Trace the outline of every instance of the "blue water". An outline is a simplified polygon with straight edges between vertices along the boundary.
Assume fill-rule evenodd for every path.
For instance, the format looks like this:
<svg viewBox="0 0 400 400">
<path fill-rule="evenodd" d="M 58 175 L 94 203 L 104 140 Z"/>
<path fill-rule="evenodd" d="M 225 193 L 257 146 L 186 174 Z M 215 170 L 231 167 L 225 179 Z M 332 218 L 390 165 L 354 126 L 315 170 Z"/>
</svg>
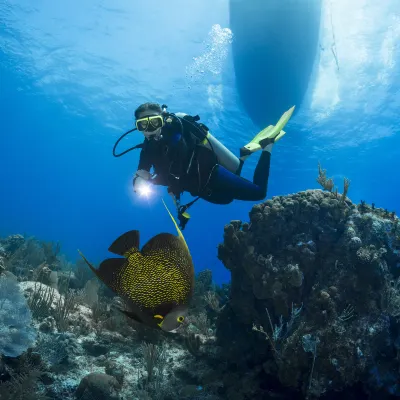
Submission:
<svg viewBox="0 0 400 400">
<path fill-rule="evenodd" d="M 374 0 L 303 1 L 303 10 L 292 0 L 278 0 L 267 10 L 261 1 L 220 0 L 184 1 L 94 0 L 60 3 L 45 1 L 1 0 L 0 8 L 0 234 L 25 233 L 47 241 L 59 241 L 71 261 L 76 260 L 78 247 L 95 263 L 106 257 L 109 244 L 125 230 L 140 229 L 142 243 L 161 231 L 174 232 L 174 227 L 161 203 L 162 196 L 172 210 L 173 205 L 164 188 L 158 187 L 154 196 L 146 201 L 134 197 L 131 190 L 131 180 L 137 166 L 139 152 L 131 153 L 117 160 L 111 155 L 115 139 L 132 127 L 134 109 L 144 101 L 167 103 L 170 111 L 199 114 L 214 135 L 235 153 L 265 125 L 275 123 L 277 116 L 295 103 L 296 113 L 287 126 L 287 135 L 274 147 L 268 197 L 316 188 L 317 166 L 319 160 L 341 189 L 344 175 L 351 180 L 349 196 L 355 203 L 361 200 L 400 212 L 400 137 L 399 133 L 400 81 L 400 2 L 387 0 L 378 6 Z M 196 271 L 211 268 L 217 283 L 229 281 L 229 273 L 217 259 L 217 246 L 223 239 L 223 226 L 233 219 L 246 220 L 253 203 L 238 201 L 226 206 L 211 205 L 203 201 L 191 208 L 192 219 L 184 232 L 194 259 Z M 254 155 L 246 163 L 243 175 L 251 179 L 258 155 Z M 141 142 L 141 136 L 133 134 L 121 145 L 128 146 Z M 294 11 L 303 17 L 294 24 Z"/>
</svg>

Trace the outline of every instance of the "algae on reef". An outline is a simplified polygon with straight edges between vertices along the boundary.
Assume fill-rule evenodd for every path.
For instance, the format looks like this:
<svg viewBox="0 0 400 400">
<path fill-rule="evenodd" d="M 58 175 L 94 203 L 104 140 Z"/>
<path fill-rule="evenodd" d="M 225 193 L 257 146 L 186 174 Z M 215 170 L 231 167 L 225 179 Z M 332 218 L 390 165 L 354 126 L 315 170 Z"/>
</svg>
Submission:
<svg viewBox="0 0 400 400">
<path fill-rule="evenodd" d="M 253 207 L 250 213 L 250 223 L 234 221 L 225 226 L 224 242 L 219 245 L 218 256 L 232 273 L 230 307 L 222 312 L 217 336 L 228 361 L 238 355 L 232 347 L 241 348 L 241 363 L 253 364 L 256 376 L 273 377 L 284 387 L 299 391 L 309 397 L 319 397 L 325 392 L 343 390 L 361 381 L 364 390 L 380 390 L 400 396 L 400 386 L 398 382 L 400 341 L 400 270 L 399 243 L 396 239 L 397 217 L 384 216 L 379 209 L 362 210 L 347 198 L 342 201 L 335 193 L 318 190 L 309 190 L 291 195 L 275 197 Z M 229 330 L 223 322 L 224 315 L 231 320 Z M 231 389 L 238 391 L 238 382 Z"/>
</svg>

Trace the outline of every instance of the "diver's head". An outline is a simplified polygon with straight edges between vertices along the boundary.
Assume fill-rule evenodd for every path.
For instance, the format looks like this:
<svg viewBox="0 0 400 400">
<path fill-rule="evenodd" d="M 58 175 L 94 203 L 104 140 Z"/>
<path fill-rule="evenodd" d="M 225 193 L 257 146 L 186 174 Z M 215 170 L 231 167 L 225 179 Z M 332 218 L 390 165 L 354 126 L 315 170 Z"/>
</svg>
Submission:
<svg viewBox="0 0 400 400">
<path fill-rule="evenodd" d="M 135 110 L 136 128 L 143 133 L 146 138 L 151 139 L 151 138 L 158 139 L 161 134 L 161 130 L 164 123 L 161 106 L 157 103 L 152 103 L 148 102 L 141 105 Z"/>
</svg>

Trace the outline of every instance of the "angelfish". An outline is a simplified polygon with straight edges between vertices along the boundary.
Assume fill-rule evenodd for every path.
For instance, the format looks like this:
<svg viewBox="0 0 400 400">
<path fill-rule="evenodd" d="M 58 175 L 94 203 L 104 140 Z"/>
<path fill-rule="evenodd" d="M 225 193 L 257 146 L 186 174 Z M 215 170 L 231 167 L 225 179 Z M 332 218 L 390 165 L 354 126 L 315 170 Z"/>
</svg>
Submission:
<svg viewBox="0 0 400 400">
<path fill-rule="evenodd" d="M 78 249 L 80 255 L 99 279 L 124 300 L 127 308 L 121 311 L 134 320 L 148 326 L 166 331 L 173 331 L 183 323 L 188 311 L 188 305 L 192 297 L 194 288 L 194 270 L 192 258 L 185 240 L 174 218 L 163 201 L 164 205 L 168 212 L 178 232 L 178 236 L 168 233 L 160 233 L 149 240 L 140 251 L 139 246 L 139 230 L 132 230 L 124 233 L 113 242 L 108 250 L 113 253 L 124 257 L 122 258 L 109 258 L 104 260 L 97 270 Z"/>
</svg>

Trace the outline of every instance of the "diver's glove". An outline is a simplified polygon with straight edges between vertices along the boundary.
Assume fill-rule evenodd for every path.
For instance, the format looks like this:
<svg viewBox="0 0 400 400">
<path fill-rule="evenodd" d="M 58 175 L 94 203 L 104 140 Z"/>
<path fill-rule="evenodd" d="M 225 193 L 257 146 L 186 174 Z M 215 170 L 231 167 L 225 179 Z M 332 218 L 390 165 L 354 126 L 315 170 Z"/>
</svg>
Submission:
<svg viewBox="0 0 400 400">
<path fill-rule="evenodd" d="M 147 182 L 151 179 L 151 175 L 150 172 L 142 169 L 143 170 L 138 170 L 135 175 L 133 181 L 133 188 L 135 193 L 137 193 L 143 185 L 148 185 L 149 183 Z"/>
</svg>

